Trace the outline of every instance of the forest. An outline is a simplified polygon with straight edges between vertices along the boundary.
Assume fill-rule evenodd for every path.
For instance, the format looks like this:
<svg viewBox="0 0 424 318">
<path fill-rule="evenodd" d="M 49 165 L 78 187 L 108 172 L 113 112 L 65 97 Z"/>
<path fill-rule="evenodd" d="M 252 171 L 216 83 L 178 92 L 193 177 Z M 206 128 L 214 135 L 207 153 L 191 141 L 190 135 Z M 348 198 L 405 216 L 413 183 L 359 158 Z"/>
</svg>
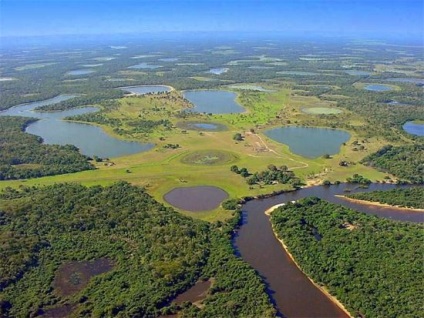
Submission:
<svg viewBox="0 0 424 318">
<path fill-rule="evenodd" d="M 253 269 L 234 255 L 230 241 L 232 231 L 239 221 L 239 213 L 235 213 L 232 222 L 212 224 L 186 217 L 158 203 L 142 189 L 124 182 L 120 182 L 108 187 L 95 186 L 90 188 L 75 184 L 59 184 L 42 188 L 26 187 L 17 190 L 9 188 L 1 193 L 0 220 L 0 249 L 2 257 L 0 261 L 0 317 L 25 317 L 43 313 L 55 308 L 72 308 L 71 316 L 146 316 L 153 317 L 181 310 L 187 317 L 234 316 L 274 317 L 275 312 L 265 291 L 265 287 Z M 199 279 L 213 278 L 214 282 L 202 309 L 186 304 L 182 307 L 170 303 L 175 296 L 192 285 Z M 104 273 L 92 277 L 83 270 L 69 270 L 67 280 L 58 280 L 62 268 L 76 266 L 75 262 L 86 264 L 106 259 L 111 265 Z M 67 285 L 74 293 L 65 293 Z M 89 281 L 83 286 L 79 286 L 84 279 Z"/>
<path fill-rule="evenodd" d="M 402 188 L 398 188 L 390 190 L 384 191 L 375 191 L 366 193 L 366 192 L 347 195 L 348 199 L 349 198 L 360 200 L 376 202 L 395 206 L 413 208 L 420 209 L 424 209 L 424 187 L 419 187 Z"/>
<path fill-rule="evenodd" d="M 376 152 L 362 159 L 361 163 L 392 174 L 401 180 L 405 180 L 417 184 L 424 184 L 424 144 L 420 143 L 419 144 L 402 146 L 396 146 L 388 145 L 383 147 Z"/>
<path fill-rule="evenodd" d="M 318 284 L 327 288 L 337 299 L 341 301 L 354 317 L 421 317 L 423 313 L 422 304 L 424 300 L 423 269 L 422 263 L 424 232 L 421 224 L 394 221 L 360 213 L 345 207 L 314 198 L 306 198 L 279 208 L 271 214 L 271 220 L 277 236 L 284 241 L 294 258 L 304 272 Z"/>
<path fill-rule="evenodd" d="M 76 146 L 70 145 L 61 146 L 59 145 L 48 145 L 42 144 L 42 138 L 24 132 L 26 126 L 37 119 L 21 117 L 11 117 L 0 117 L 0 180 L 23 179 L 52 175 L 76 172 L 86 170 L 94 169 L 94 166 L 89 162 L 87 157 L 81 154 Z"/>
</svg>

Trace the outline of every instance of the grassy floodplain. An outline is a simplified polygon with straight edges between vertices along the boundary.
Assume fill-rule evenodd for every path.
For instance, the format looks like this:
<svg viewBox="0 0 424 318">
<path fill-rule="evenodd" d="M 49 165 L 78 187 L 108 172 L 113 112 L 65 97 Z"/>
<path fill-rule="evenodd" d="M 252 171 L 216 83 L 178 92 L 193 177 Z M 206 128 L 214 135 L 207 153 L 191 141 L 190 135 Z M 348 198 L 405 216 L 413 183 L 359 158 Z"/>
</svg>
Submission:
<svg viewBox="0 0 424 318">
<path fill-rule="evenodd" d="M 332 181 L 343 181 L 356 172 L 372 180 L 383 180 L 385 174 L 359 164 L 354 164 L 348 167 L 340 167 L 338 163 L 342 160 L 357 162 L 365 156 L 381 147 L 385 141 L 380 139 L 368 140 L 365 149 L 361 151 L 354 151 L 351 145 L 352 140 L 358 139 L 357 134 L 346 127 L 360 127 L 365 124 L 362 118 L 348 111 L 328 116 L 304 114 L 302 108 L 316 105 L 319 100 L 315 97 L 297 96 L 290 89 L 281 89 L 275 92 L 238 92 L 237 102 L 247 110 L 240 114 L 213 114 L 183 113 L 182 110 L 192 107 L 177 90 L 167 93 L 125 97 L 119 100 L 119 107 L 111 110 L 106 109 L 100 114 L 105 118 L 113 120 L 107 124 L 95 123 L 99 125 L 112 135 L 124 139 L 153 142 L 157 145 L 151 151 L 118 158 L 111 158 L 109 162 L 96 163 L 97 170 L 35 179 L 1 182 L 0 187 L 18 187 L 22 185 L 44 185 L 62 182 L 77 182 L 86 185 L 108 185 L 120 180 L 124 180 L 143 187 L 159 201 L 164 203 L 163 195 L 175 187 L 203 185 L 217 186 L 228 192 L 231 198 L 260 195 L 291 188 L 289 185 L 259 185 L 249 186 L 241 176 L 230 172 L 231 164 L 247 168 L 250 173 L 266 170 L 268 165 L 273 164 L 277 166 L 286 165 L 308 185 L 321 184 L 324 179 Z M 351 140 L 342 147 L 340 153 L 327 159 L 322 158 L 308 159 L 291 153 L 286 145 L 277 143 L 266 137 L 262 132 L 267 129 L 284 125 L 296 125 L 316 127 L 329 127 L 346 129 L 352 134 Z M 179 128 L 184 121 L 207 123 L 214 123 L 228 127 L 223 131 L 196 131 Z M 212 211 L 197 213 L 181 211 L 188 215 L 210 221 L 226 219 L 230 214 L 221 208 Z M 213 157 L 222 150 L 228 151 L 231 160 L 220 160 L 215 164 L 197 161 L 192 164 L 187 159 L 201 153 L 205 158 Z M 135 129 L 140 120 L 158 121 L 165 118 L 171 122 L 171 127 L 158 126 L 148 132 Z M 234 133 L 241 133 L 244 137 L 242 141 L 233 140 Z M 167 145 L 179 145 L 176 149 L 167 148 Z M 342 122 L 344 126 L 334 126 L 334 122 Z"/>
</svg>

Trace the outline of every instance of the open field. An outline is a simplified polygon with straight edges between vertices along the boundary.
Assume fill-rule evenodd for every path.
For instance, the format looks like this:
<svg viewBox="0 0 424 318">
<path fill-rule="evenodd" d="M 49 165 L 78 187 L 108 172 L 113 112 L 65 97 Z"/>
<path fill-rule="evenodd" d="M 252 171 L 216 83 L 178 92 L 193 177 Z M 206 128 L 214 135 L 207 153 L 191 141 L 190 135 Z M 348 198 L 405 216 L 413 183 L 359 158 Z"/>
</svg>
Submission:
<svg viewBox="0 0 424 318">
<path fill-rule="evenodd" d="M 148 192 L 164 204 L 163 195 L 175 187 L 203 185 L 217 186 L 228 192 L 231 198 L 259 195 L 290 188 L 290 185 L 259 185 L 249 186 L 242 176 L 230 172 L 230 166 L 236 163 L 239 168 L 246 167 L 250 173 L 266 170 L 268 165 L 273 164 L 277 166 L 286 165 L 291 169 L 308 185 L 321 184 L 323 180 L 342 181 L 356 173 L 363 175 L 372 180 L 383 180 L 385 174 L 359 164 L 354 164 L 341 168 L 338 163 L 343 160 L 355 163 L 371 152 L 375 151 L 385 144 L 385 140 L 377 139 L 368 140 L 363 151 L 353 151 L 350 143 L 358 138 L 353 131 L 351 141 L 342 147 L 340 153 L 327 159 L 322 158 L 308 159 L 291 153 L 286 145 L 274 142 L 262 134 L 264 130 L 291 122 L 299 125 L 328 126 L 327 120 L 303 113 L 300 108 L 317 103 L 317 97 L 291 96 L 290 90 L 281 90 L 274 93 L 261 93 L 257 92 L 241 93 L 236 100 L 248 110 L 241 114 L 190 114 L 187 120 L 222 124 L 229 128 L 225 131 L 193 131 L 181 129 L 174 125 L 182 120 L 178 115 L 182 109 L 190 107 L 177 90 L 170 93 L 135 97 L 126 97 L 120 100 L 120 107 L 107 113 L 106 117 L 122 120 L 121 134 L 117 134 L 111 126 L 103 126 L 108 133 L 125 139 L 149 141 L 157 144 L 153 150 L 129 156 L 109 159 L 114 163 L 96 163 L 98 170 L 26 180 L 1 182 L 0 189 L 9 186 L 13 187 L 52 184 L 60 182 L 77 182 L 86 185 L 105 185 L 122 180 L 146 187 Z M 132 127 L 124 120 L 135 121 L 140 118 L 148 120 L 170 119 L 173 128 L 158 128 L 149 133 L 131 132 Z M 185 214 L 211 221 L 226 219 L 230 213 L 219 208 L 212 211 L 198 213 L 181 211 Z M 348 123 L 363 125 L 363 119 L 347 111 L 342 114 L 334 115 Z M 235 132 L 241 133 L 244 137 L 242 141 L 232 140 Z M 177 149 L 165 148 L 167 144 L 180 145 Z"/>
</svg>

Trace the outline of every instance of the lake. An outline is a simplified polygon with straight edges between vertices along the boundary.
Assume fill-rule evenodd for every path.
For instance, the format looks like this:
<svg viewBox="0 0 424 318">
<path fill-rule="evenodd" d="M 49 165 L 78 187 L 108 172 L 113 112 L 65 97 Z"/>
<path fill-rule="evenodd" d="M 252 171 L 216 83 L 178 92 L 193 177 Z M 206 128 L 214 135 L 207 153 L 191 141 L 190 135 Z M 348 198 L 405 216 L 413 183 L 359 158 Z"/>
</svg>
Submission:
<svg viewBox="0 0 424 318">
<path fill-rule="evenodd" d="M 349 140 L 350 136 L 348 132 L 340 130 L 320 128 L 290 126 L 288 127 L 281 127 L 265 131 L 265 135 L 277 142 L 288 145 L 291 152 L 309 158 L 314 158 L 322 156 L 326 154 L 332 155 L 337 154 L 340 150 L 341 145 Z"/>
<path fill-rule="evenodd" d="M 128 67 L 130 69 L 156 69 L 162 67 L 161 65 L 157 65 L 149 64 L 144 62 L 142 63 L 141 63 Z"/>
<path fill-rule="evenodd" d="M 66 73 L 65 75 L 76 76 L 85 75 L 90 74 L 95 72 L 94 70 L 86 69 L 80 69 L 76 70 L 73 70 Z"/>
<path fill-rule="evenodd" d="M 267 291 L 280 313 L 286 317 L 346 317 L 346 315 L 318 289 L 308 279 L 297 267 L 290 258 L 274 235 L 269 219 L 264 212 L 272 206 L 310 196 L 316 196 L 328 201 L 346 206 L 361 212 L 372 214 L 391 219 L 415 222 L 424 222 L 424 214 L 405 210 L 400 211 L 386 207 L 356 204 L 335 196 L 339 194 L 344 195 L 348 188 L 352 193 L 394 189 L 396 185 L 386 184 L 371 184 L 367 190 L 351 184 L 341 184 L 327 187 L 323 186 L 317 186 L 286 193 L 261 200 L 252 200 L 242 206 L 242 224 L 233 239 L 233 244 L 236 254 L 253 267 L 259 274 L 267 285 Z"/>
<path fill-rule="evenodd" d="M 414 135 L 420 136 L 424 136 L 424 124 L 420 123 L 416 123 L 412 121 L 408 121 L 403 125 L 403 129 L 408 133 Z"/>
<path fill-rule="evenodd" d="M 175 188 L 164 195 L 164 200 L 175 207 L 187 211 L 196 212 L 212 210 L 218 207 L 224 199 L 228 198 L 228 193 L 220 188 L 212 186 L 196 186 L 194 187 L 183 187 Z"/>
<path fill-rule="evenodd" d="M 365 90 L 379 92 L 390 91 L 394 89 L 390 86 L 382 84 L 369 84 L 364 87 Z"/>
<path fill-rule="evenodd" d="M 172 90 L 172 88 L 168 86 L 162 85 L 139 85 L 141 86 L 136 86 L 120 87 L 121 90 L 127 91 L 138 95 L 142 95 L 150 93 L 157 93 L 168 92 Z"/>
<path fill-rule="evenodd" d="M 40 120 L 30 124 L 26 129 L 26 132 L 42 137 L 45 144 L 57 144 L 61 145 L 72 144 L 79 148 L 81 153 L 90 156 L 96 156 L 104 158 L 108 158 L 115 157 L 137 153 L 151 149 L 154 145 L 122 140 L 107 135 L 100 127 L 81 123 L 62 121 L 64 117 L 77 115 L 99 111 L 94 107 L 76 108 L 64 111 L 54 112 L 38 112 L 34 111 L 35 108 L 60 102 L 75 97 L 75 95 L 61 95 L 47 100 L 31 103 L 18 105 L 0 113 L 0 116 L 21 116 L 38 118 Z"/>
<path fill-rule="evenodd" d="M 190 111 L 202 113 L 223 114 L 232 113 L 240 113 L 246 110 L 236 102 L 237 94 L 233 92 L 218 90 L 197 90 L 195 91 L 185 91 L 183 94 L 184 98 L 190 101 L 194 106 L 194 108 L 189 110 Z"/>
</svg>

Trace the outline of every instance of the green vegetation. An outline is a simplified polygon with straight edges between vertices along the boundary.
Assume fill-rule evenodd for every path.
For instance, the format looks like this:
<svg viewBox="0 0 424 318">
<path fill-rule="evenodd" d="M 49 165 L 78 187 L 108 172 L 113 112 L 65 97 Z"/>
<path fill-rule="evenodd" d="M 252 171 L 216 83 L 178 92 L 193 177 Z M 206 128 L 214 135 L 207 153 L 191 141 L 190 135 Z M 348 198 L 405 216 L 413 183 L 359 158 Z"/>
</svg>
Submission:
<svg viewBox="0 0 424 318">
<path fill-rule="evenodd" d="M 233 153 L 222 150 L 200 150 L 195 152 L 190 153 L 181 158 L 181 162 L 186 164 L 205 165 L 218 165 L 227 164 L 238 160 L 237 156 Z"/>
<path fill-rule="evenodd" d="M 199 277 L 215 279 L 209 295 L 204 302 L 204 308 L 200 310 L 193 306 L 182 308 L 187 315 L 204 316 L 256 316 L 273 317 L 274 311 L 265 292 L 265 288 L 255 271 L 234 255 L 230 241 L 231 233 L 241 217 L 237 212 L 229 223 L 213 225 L 186 217 L 158 203 L 142 189 L 121 182 L 108 187 L 95 186 L 90 188 L 74 184 L 61 184 L 40 188 L 23 188 L 19 191 L 10 188 L 1 193 L 0 230 L 0 248 L 2 257 L 0 261 L 0 293 L 2 317 L 16 317 L 33 316 L 39 309 L 46 310 L 67 305 L 73 307 L 71 316 L 155 316 L 180 310 L 169 304 L 171 299 L 194 283 Z M 86 286 L 81 286 L 81 273 L 86 261 L 99 262 L 106 259 L 112 263 L 103 274 L 92 277 Z M 69 283 L 81 287 L 70 293 L 61 292 L 61 280 L 56 279 L 68 267 Z"/>
<path fill-rule="evenodd" d="M 384 191 L 375 191 L 367 193 L 358 193 L 349 195 L 346 197 L 360 200 L 369 201 L 396 206 L 405 207 L 411 208 L 424 209 L 424 187 L 412 187 L 410 188 L 400 188 Z"/>
<path fill-rule="evenodd" d="M 358 174 L 354 174 L 353 176 L 346 179 L 346 182 L 355 184 L 368 185 L 372 183 L 372 181 L 368 179 L 363 177 L 363 176 Z"/>
<path fill-rule="evenodd" d="M 363 164 L 371 166 L 383 171 L 391 173 L 400 179 L 406 180 L 418 184 L 424 184 L 424 144 L 416 144 L 414 145 L 401 146 L 397 147 L 390 145 L 385 146 L 378 151 L 366 157 L 361 161 Z"/>
<path fill-rule="evenodd" d="M 37 119 L 18 117 L 0 117 L 0 180 L 32 178 L 53 175 L 76 172 L 85 170 L 94 169 L 94 166 L 88 162 L 87 157 L 79 153 L 79 149 L 71 145 L 62 146 L 56 145 L 43 145 L 40 137 L 28 134 L 24 132 L 26 126 Z"/>
<path fill-rule="evenodd" d="M 271 216 L 271 220 L 277 234 L 284 242 L 303 271 L 317 283 L 324 286 L 341 301 L 353 316 L 372 317 L 419 317 L 423 315 L 422 307 L 424 291 L 423 283 L 424 275 L 422 263 L 424 233 L 422 225 L 398 222 L 359 213 L 344 207 L 326 202 L 316 198 L 307 198 L 294 203 L 290 203 L 274 211 Z"/>
</svg>

